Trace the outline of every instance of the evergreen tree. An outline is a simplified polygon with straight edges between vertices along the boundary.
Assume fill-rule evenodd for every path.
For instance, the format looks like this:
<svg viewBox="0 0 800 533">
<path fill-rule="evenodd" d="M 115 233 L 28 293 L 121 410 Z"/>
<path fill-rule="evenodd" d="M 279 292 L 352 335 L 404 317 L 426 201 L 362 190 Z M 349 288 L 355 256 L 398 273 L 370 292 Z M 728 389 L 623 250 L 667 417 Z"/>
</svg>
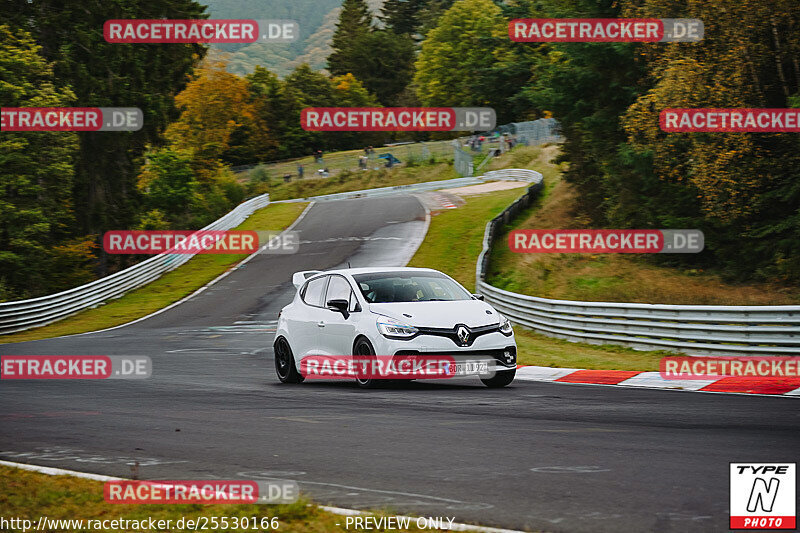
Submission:
<svg viewBox="0 0 800 533">
<path fill-rule="evenodd" d="M 372 15 L 365 0 L 344 0 L 336 30 L 332 38 L 332 45 L 333 51 L 328 59 L 328 70 L 334 75 L 343 75 L 354 71 L 358 66 L 353 54 L 360 45 L 360 37 L 369 33 L 373 30 Z"/>
<path fill-rule="evenodd" d="M 53 64 L 55 84 L 62 87 L 70 86 L 76 95 L 75 105 L 82 107 L 138 107 L 144 112 L 144 127 L 137 132 L 95 133 L 79 133 L 80 151 L 77 161 L 73 195 L 79 226 L 76 233 L 102 234 L 105 230 L 131 227 L 137 219 L 139 199 L 135 184 L 142 156 L 148 144 L 161 142 L 160 136 L 170 120 L 177 115 L 172 98 L 186 84 L 187 75 L 207 49 L 201 45 L 163 44 L 114 44 L 106 42 L 103 36 L 104 21 L 111 19 L 187 19 L 206 18 L 204 7 L 194 0 L 129 0 L 125 2 L 107 2 L 103 0 L 86 0 L 79 2 L 56 0 L 11 0 L 0 3 L 0 20 L 14 27 L 27 28 L 42 48 L 42 55 Z M 99 269 L 101 274 L 108 271 L 103 260 Z"/>
<path fill-rule="evenodd" d="M 248 77 L 250 90 L 256 105 L 256 113 L 260 121 L 269 126 L 274 136 L 279 142 L 271 155 L 263 160 L 286 159 L 308 154 L 312 151 L 312 147 L 319 144 L 320 133 L 304 131 L 301 126 L 301 111 L 305 106 L 301 100 L 299 91 L 291 89 L 292 80 L 282 81 L 277 75 L 262 67 L 256 67 L 255 71 Z"/>
<path fill-rule="evenodd" d="M 74 225 L 74 213 L 70 199 L 75 157 L 78 148 L 77 134 L 68 132 L 0 132 L 0 292 L 10 299 L 38 296 L 68 288 L 74 282 L 87 282 L 92 273 L 87 267 L 91 249 L 84 241 L 69 239 Z M 55 88 L 52 68 L 40 54 L 40 48 L 28 33 L 0 24 L 0 102 L 9 107 L 68 107 L 74 105 L 75 97 L 70 88 Z"/>
<path fill-rule="evenodd" d="M 396 33 L 412 36 L 418 33 L 420 25 L 419 13 L 427 4 L 428 0 L 386 0 L 382 8 L 381 20 L 385 23 L 386 28 Z"/>
</svg>

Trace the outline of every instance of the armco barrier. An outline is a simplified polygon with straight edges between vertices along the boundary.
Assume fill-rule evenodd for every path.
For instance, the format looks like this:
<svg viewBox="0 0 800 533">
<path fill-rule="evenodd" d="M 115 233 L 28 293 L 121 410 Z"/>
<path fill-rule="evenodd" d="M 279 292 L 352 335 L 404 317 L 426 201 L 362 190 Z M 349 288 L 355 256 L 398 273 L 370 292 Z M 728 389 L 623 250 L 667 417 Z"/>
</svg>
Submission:
<svg viewBox="0 0 800 533">
<path fill-rule="evenodd" d="M 668 350 L 694 355 L 800 355 L 800 306 L 720 306 L 564 301 L 518 294 L 503 290 L 486 283 L 485 279 L 492 243 L 502 229 L 521 209 L 529 205 L 542 188 L 541 175 L 532 171 L 500 170 L 483 175 L 497 179 L 527 179 L 534 183 L 524 195 L 486 225 L 482 250 L 476 266 L 476 291 L 514 323 L 552 337 L 595 344 L 619 344 L 643 350 Z"/>
<path fill-rule="evenodd" d="M 55 294 L 27 300 L 0 303 L 0 335 L 17 332 L 51 323 L 86 309 L 94 307 L 150 282 L 186 262 L 193 256 L 189 254 L 160 254 L 119 272 L 84 285 Z M 332 194 L 301 199 L 285 200 L 273 203 L 290 202 L 338 200 L 365 197 L 385 196 L 400 193 L 407 194 L 483 183 L 487 179 L 497 179 L 490 176 L 482 178 L 461 178 Z M 222 218 L 207 226 L 202 230 L 226 230 L 236 227 L 255 211 L 270 204 L 269 195 L 263 195 L 244 202 Z"/>
<path fill-rule="evenodd" d="M 474 184 L 492 180 L 518 180 L 532 183 L 526 193 L 486 225 L 482 250 L 476 266 L 476 291 L 513 322 L 549 336 L 596 344 L 620 344 L 640 349 L 663 349 L 699 355 L 800 355 L 800 306 L 701 306 L 567 301 L 534 297 L 501 290 L 485 282 L 491 244 L 501 230 L 518 212 L 532 204 L 543 186 L 541 173 L 529 170 L 509 169 L 489 172 L 482 176 L 350 192 L 310 198 L 306 200 L 331 200 L 419 192 Z M 191 255 L 161 254 L 112 275 L 61 293 L 23 301 L 0 303 L 0 335 L 45 325 L 85 309 L 96 306 L 155 279 L 189 260 Z M 271 203 L 266 194 L 239 205 L 232 212 L 202 229 L 207 230 L 222 230 L 234 228 L 255 211 Z"/>
<path fill-rule="evenodd" d="M 192 254 L 159 254 L 126 269 L 81 286 L 55 294 L 32 299 L 0 303 L 0 334 L 12 333 L 48 324 L 85 309 L 94 307 L 150 282 L 191 259 Z M 269 195 L 265 194 L 246 201 L 224 216 L 202 229 L 207 230 L 226 230 L 236 227 L 255 211 L 270 204 Z"/>
</svg>

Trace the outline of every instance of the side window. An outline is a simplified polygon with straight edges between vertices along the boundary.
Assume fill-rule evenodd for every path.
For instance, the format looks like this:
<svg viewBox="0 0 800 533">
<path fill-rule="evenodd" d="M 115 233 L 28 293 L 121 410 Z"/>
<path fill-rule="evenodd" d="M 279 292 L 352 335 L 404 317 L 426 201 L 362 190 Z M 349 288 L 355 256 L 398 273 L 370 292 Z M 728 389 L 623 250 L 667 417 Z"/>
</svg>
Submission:
<svg viewBox="0 0 800 533">
<path fill-rule="evenodd" d="M 330 282 L 327 290 L 327 294 L 325 298 L 325 302 L 336 299 L 341 299 L 349 302 L 351 298 L 351 287 L 348 281 L 343 276 L 333 275 Z"/>
<path fill-rule="evenodd" d="M 322 297 L 326 282 L 330 276 L 322 276 L 324 277 L 317 278 L 307 283 L 302 296 L 303 301 L 307 304 L 318 307 L 322 307 Z"/>
</svg>

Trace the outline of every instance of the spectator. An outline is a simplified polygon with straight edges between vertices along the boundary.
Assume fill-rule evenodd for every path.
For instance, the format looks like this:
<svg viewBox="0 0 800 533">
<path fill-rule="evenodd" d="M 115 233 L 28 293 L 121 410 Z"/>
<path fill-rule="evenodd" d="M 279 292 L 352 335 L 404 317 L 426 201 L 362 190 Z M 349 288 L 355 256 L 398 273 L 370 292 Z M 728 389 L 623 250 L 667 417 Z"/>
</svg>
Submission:
<svg viewBox="0 0 800 533">
<path fill-rule="evenodd" d="M 299 179 L 303 179 L 304 177 L 304 167 L 302 164 L 298 164 L 297 170 Z"/>
</svg>

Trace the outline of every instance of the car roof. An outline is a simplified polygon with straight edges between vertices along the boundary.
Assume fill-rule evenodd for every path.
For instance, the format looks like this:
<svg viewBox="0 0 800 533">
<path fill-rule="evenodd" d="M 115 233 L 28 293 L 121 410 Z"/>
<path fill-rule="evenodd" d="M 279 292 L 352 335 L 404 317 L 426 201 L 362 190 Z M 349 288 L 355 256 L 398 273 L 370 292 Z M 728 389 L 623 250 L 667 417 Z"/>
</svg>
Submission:
<svg viewBox="0 0 800 533">
<path fill-rule="evenodd" d="M 369 273 L 394 272 L 440 272 L 430 268 L 406 267 L 359 267 L 357 268 L 335 269 L 323 271 L 314 275 L 332 274 L 355 275 Z"/>
</svg>

